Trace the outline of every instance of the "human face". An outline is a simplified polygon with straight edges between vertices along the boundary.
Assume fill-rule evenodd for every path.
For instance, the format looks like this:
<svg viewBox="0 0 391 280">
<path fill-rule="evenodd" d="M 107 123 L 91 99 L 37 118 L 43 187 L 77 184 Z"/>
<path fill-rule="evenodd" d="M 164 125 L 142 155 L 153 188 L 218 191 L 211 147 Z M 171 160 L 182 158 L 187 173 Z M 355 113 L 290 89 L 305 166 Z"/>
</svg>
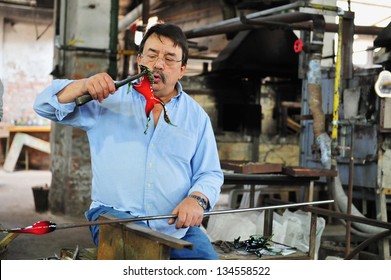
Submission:
<svg viewBox="0 0 391 280">
<path fill-rule="evenodd" d="M 167 37 L 162 36 L 158 37 L 156 34 L 152 34 L 145 42 L 143 53 L 137 57 L 137 63 L 146 66 L 154 72 L 154 83 L 152 87 L 155 95 L 162 99 L 164 102 L 168 102 L 171 98 L 177 94 L 175 86 L 178 80 L 182 78 L 186 69 L 186 65 L 182 65 L 181 59 L 182 57 L 182 49 L 178 46 L 174 46 L 174 42 Z M 168 65 L 164 60 L 174 60 Z"/>
</svg>

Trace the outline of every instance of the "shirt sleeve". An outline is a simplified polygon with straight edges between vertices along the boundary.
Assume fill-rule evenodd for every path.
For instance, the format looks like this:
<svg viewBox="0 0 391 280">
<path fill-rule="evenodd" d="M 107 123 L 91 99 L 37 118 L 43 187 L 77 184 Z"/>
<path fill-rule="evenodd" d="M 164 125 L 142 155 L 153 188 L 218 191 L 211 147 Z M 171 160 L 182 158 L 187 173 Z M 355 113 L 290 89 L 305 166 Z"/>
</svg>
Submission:
<svg viewBox="0 0 391 280">
<path fill-rule="evenodd" d="M 73 82 L 73 80 L 59 79 L 53 81 L 51 85 L 44 89 L 43 92 L 38 95 L 33 106 L 36 113 L 43 117 L 62 124 L 72 126 L 86 131 L 92 127 L 96 121 L 96 119 L 99 114 L 99 107 L 96 102 L 91 102 L 82 106 L 76 106 L 75 102 L 72 102 L 63 104 L 58 101 L 57 94 L 68 85 Z"/>
<path fill-rule="evenodd" d="M 76 105 L 72 101 L 72 103 L 63 104 L 59 103 L 58 99 L 56 94 L 72 82 L 71 80 L 54 80 L 51 85 L 44 89 L 42 93 L 38 95 L 34 103 L 34 109 L 37 114 L 41 116 L 57 122 L 62 120 L 70 113 L 74 111 Z"/>
</svg>

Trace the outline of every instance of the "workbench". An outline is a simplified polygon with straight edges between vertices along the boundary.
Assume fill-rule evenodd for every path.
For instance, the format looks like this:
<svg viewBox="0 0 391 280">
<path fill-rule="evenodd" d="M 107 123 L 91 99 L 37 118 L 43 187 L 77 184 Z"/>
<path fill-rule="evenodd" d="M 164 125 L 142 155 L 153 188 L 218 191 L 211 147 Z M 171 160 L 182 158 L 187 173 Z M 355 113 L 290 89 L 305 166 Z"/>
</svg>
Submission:
<svg viewBox="0 0 391 280">
<path fill-rule="evenodd" d="M 8 136 L 6 142 L 6 149 L 4 165 L 4 171 L 12 172 L 15 168 L 20 155 L 24 151 L 24 160 L 25 168 L 29 170 L 29 161 L 33 158 L 31 155 L 36 153 L 38 158 L 36 161 L 43 165 L 45 161 L 41 158 L 46 154 L 50 154 L 50 134 L 51 126 L 7 126 Z M 49 161 L 49 157 L 47 157 L 47 162 Z"/>
<path fill-rule="evenodd" d="M 100 225 L 99 236 L 99 241 L 98 248 L 91 248 L 83 249 L 78 252 L 68 249 L 62 249 L 61 256 L 62 259 L 83 259 L 114 260 L 166 260 L 170 259 L 170 252 L 171 248 L 180 250 L 187 249 L 193 250 L 193 244 L 189 242 L 152 230 L 143 226 L 131 222 L 129 223 L 113 223 Z M 100 216 L 99 220 L 104 221 L 106 220 L 119 219 L 106 213 Z"/>
<path fill-rule="evenodd" d="M 9 132 L 12 133 L 19 133 L 17 132 L 26 133 L 50 133 L 51 129 L 51 127 L 49 126 L 9 126 Z"/>
</svg>

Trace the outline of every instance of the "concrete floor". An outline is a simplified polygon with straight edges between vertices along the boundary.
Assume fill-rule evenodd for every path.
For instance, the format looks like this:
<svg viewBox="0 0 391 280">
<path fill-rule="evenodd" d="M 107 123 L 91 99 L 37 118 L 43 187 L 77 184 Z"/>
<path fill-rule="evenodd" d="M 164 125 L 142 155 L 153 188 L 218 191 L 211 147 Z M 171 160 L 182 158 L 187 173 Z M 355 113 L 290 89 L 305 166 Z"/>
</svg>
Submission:
<svg viewBox="0 0 391 280">
<path fill-rule="evenodd" d="M 0 167 L 0 227 L 4 228 L 25 227 L 42 220 L 49 220 L 58 224 L 85 221 L 84 216 L 76 217 L 70 217 L 62 215 L 55 215 L 48 211 L 40 213 L 36 212 L 33 194 L 32 187 L 37 186 L 50 185 L 51 179 L 51 175 L 50 171 L 43 171 L 39 170 L 6 172 Z M 94 245 L 91 239 L 88 227 L 76 228 L 56 231 L 43 235 L 21 234 L 9 244 L 2 259 L 13 260 L 31 260 L 52 258 L 60 255 L 61 250 L 65 248 L 74 249 L 78 246 L 80 248 L 92 248 Z M 8 234 L 0 233 L 0 241 Z"/>
</svg>

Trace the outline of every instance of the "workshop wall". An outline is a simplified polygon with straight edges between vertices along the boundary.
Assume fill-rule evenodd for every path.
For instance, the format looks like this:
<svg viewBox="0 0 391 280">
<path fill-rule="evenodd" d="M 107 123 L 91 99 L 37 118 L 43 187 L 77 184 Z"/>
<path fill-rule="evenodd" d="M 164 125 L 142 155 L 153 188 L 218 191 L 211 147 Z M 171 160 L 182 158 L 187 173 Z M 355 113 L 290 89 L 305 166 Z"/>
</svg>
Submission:
<svg viewBox="0 0 391 280">
<path fill-rule="evenodd" d="M 38 116 L 33 110 L 32 105 L 37 95 L 51 82 L 52 78 L 50 74 L 52 70 L 53 44 L 53 27 L 49 27 L 46 31 L 46 25 L 7 21 L 0 18 L 3 27 L 0 31 L 0 35 L 3 39 L 0 42 L 0 51 L 1 55 L 0 74 L 4 87 L 3 103 L 4 117 L 3 122 L 15 125 L 48 125 L 49 121 Z"/>
</svg>

